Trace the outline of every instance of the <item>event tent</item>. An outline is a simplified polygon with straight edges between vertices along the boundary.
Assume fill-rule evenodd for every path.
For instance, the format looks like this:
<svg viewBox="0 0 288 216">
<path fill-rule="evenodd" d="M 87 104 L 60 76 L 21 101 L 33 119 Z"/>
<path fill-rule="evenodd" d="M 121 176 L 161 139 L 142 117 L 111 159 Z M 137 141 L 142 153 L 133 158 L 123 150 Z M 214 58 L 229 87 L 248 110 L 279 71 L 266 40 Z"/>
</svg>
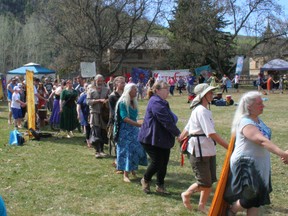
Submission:
<svg viewBox="0 0 288 216">
<path fill-rule="evenodd" d="M 40 64 L 32 63 L 28 63 L 23 66 L 13 70 L 8 71 L 8 74 L 23 75 L 27 74 L 26 73 L 26 70 L 33 71 L 35 75 L 36 74 L 55 74 L 55 71 L 47 68 L 42 67 Z"/>
<path fill-rule="evenodd" d="M 266 71 L 284 71 L 288 70 L 288 62 L 284 60 L 280 59 L 276 59 L 272 60 L 263 65 L 264 66 L 260 68 L 261 72 Z"/>
<path fill-rule="evenodd" d="M 8 80 L 12 78 L 12 77 L 16 75 L 23 76 L 25 77 L 26 73 L 26 70 L 32 71 L 34 72 L 34 76 L 40 78 L 43 76 L 48 76 L 54 78 L 55 78 L 55 73 L 57 73 L 53 70 L 43 67 L 39 64 L 35 63 L 28 63 L 21 67 L 17 68 L 13 70 L 8 71 L 6 79 Z"/>
</svg>

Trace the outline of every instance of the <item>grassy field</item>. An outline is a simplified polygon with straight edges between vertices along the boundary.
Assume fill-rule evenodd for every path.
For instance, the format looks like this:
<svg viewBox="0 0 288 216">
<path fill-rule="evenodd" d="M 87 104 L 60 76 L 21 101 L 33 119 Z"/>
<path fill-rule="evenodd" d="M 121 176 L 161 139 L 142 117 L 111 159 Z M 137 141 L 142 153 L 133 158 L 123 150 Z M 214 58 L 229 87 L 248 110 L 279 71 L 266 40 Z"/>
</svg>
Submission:
<svg viewBox="0 0 288 216">
<path fill-rule="evenodd" d="M 166 182 L 167 189 L 172 193 L 168 196 L 161 196 L 155 193 L 147 195 L 142 192 L 139 182 L 145 167 L 139 167 L 138 178 L 129 183 L 124 183 L 122 175 L 115 174 L 112 166 L 113 158 L 95 159 L 93 150 L 87 148 L 84 142 L 84 137 L 81 133 L 75 132 L 75 137 L 70 139 L 57 139 L 55 136 L 38 141 L 30 140 L 22 147 L 8 146 L 9 133 L 14 127 L 7 125 L 7 107 L 6 102 L 0 102 L 0 123 L 1 127 L 0 136 L 0 193 L 5 201 L 9 215 L 21 216 L 38 215 L 133 215 L 164 215 L 168 216 L 181 215 L 203 215 L 196 211 L 188 212 L 183 206 L 180 195 L 190 184 L 194 182 L 194 177 L 187 159 L 185 161 L 184 167 L 180 167 L 179 145 L 177 142 L 172 151 Z M 261 117 L 268 126 L 272 128 L 272 140 L 284 149 L 288 149 L 287 140 L 287 125 L 288 119 L 287 112 L 288 98 L 287 94 L 272 94 L 264 97 L 269 98 L 264 103 L 266 107 Z M 271 195 L 272 204 L 261 209 L 261 215 L 288 215 L 288 206 L 286 198 L 288 191 L 287 181 L 288 177 L 287 166 L 283 165 L 278 157 L 272 154 L 272 181 L 273 191 Z M 230 126 L 236 106 L 218 107 L 211 105 L 217 132 L 228 141 L 230 137 Z M 168 99 L 172 110 L 179 116 L 178 127 L 182 130 L 190 115 L 190 111 L 187 102 L 187 95 L 181 96 L 177 95 Z M 219 174 L 225 155 L 225 150 L 218 144 L 217 149 L 217 170 Z M 141 118 L 144 114 L 147 101 L 139 101 Z M 191 199 L 193 207 L 197 207 L 199 195 L 193 195 Z M 236 103 L 241 94 L 231 92 L 233 98 Z M 212 195 L 209 200 L 209 207 L 212 199 Z"/>
</svg>

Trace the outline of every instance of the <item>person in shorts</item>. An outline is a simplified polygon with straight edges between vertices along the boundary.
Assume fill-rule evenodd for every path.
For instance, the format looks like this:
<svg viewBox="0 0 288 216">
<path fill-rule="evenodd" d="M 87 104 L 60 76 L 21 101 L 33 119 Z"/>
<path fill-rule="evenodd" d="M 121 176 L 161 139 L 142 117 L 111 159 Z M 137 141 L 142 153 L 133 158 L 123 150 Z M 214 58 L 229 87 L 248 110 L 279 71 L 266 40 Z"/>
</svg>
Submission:
<svg viewBox="0 0 288 216">
<path fill-rule="evenodd" d="M 15 86 L 13 89 L 14 93 L 13 91 L 12 97 L 11 104 L 12 115 L 14 119 L 14 124 L 15 128 L 21 128 L 21 123 L 23 115 L 22 113 L 21 106 L 26 106 L 26 104 L 20 100 L 20 93 L 19 95 L 20 90 L 21 90 L 19 86 Z"/>
<path fill-rule="evenodd" d="M 216 142 L 227 149 L 229 144 L 217 134 L 214 127 L 214 123 L 212 113 L 209 109 L 210 107 L 210 103 L 213 99 L 213 92 L 217 87 L 210 86 L 205 83 L 196 85 L 194 91 L 196 96 L 191 103 L 192 113 L 188 122 L 178 140 L 183 140 L 185 137 L 190 136 L 189 143 L 187 148 L 191 165 L 197 181 L 191 185 L 188 189 L 181 194 L 184 206 L 192 211 L 192 207 L 190 203 L 190 196 L 196 192 L 200 192 L 200 198 L 198 206 L 198 210 L 206 214 L 205 206 L 212 190 L 212 184 L 217 181 L 216 174 Z"/>
</svg>

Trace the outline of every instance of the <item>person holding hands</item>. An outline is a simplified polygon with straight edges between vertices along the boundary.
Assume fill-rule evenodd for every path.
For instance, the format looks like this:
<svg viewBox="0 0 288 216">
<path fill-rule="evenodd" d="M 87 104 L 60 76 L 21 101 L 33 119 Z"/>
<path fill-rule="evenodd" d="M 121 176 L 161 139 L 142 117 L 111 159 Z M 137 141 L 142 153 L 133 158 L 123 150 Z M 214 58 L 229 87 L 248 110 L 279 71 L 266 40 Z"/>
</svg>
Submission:
<svg viewBox="0 0 288 216">
<path fill-rule="evenodd" d="M 192 210 L 192 206 L 190 203 L 190 198 L 193 193 L 200 192 L 200 198 L 198 206 L 198 210 L 206 214 L 205 206 L 206 204 L 212 189 L 212 184 L 217 181 L 216 174 L 216 143 L 218 143 L 225 148 L 228 149 L 228 143 L 217 134 L 214 127 L 214 122 L 212 116 L 212 112 L 209 110 L 211 102 L 213 98 L 213 92 L 217 87 L 210 86 L 205 83 L 197 85 L 194 90 L 196 96 L 191 103 L 192 112 L 189 120 L 179 138 L 181 140 L 185 139 L 188 135 L 190 137 L 187 150 L 189 154 L 189 159 L 197 181 L 191 185 L 188 189 L 181 194 L 184 206 L 190 210 Z"/>
<path fill-rule="evenodd" d="M 230 159 L 230 172 L 226 186 L 226 190 L 223 198 L 231 205 L 227 211 L 227 215 L 236 215 L 237 212 L 247 210 L 247 215 L 250 216 L 258 215 L 260 206 L 266 205 L 270 204 L 270 194 L 272 190 L 271 181 L 271 171 L 270 152 L 279 156 L 287 165 L 288 159 L 288 151 L 284 151 L 271 141 L 271 130 L 258 116 L 263 113 L 264 106 L 261 95 L 258 91 L 251 91 L 244 94 L 240 100 L 239 104 L 235 113 L 232 125 L 232 134 L 236 135 L 235 147 Z"/>
<path fill-rule="evenodd" d="M 153 175 L 157 174 L 156 187 L 156 192 L 160 194 L 169 194 L 165 187 L 164 181 L 170 156 L 170 150 L 174 145 L 176 136 L 177 138 L 180 134 L 180 130 L 176 126 L 178 119 L 176 115 L 170 110 L 169 104 L 166 100 L 169 94 L 169 85 L 161 79 L 161 81 L 154 83 L 148 94 L 149 100 L 146 110 L 143 123 L 140 129 L 138 139 L 149 156 L 151 160 L 151 162 L 144 174 L 144 177 L 141 179 L 142 189 L 145 193 L 150 193 L 150 186 Z"/>
</svg>

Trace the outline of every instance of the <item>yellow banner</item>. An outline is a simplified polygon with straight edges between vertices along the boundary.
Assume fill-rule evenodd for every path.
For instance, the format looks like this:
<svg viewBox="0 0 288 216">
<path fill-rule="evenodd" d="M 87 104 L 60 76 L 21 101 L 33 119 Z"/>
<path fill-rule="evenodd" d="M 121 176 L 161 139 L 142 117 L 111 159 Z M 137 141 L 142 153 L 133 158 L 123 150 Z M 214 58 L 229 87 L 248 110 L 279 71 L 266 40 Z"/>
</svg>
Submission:
<svg viewBox="0 0 288 216">
<path fill-rule="evenodd" d="M 35 123 L 36 117 L 35 110 L 34 85 L 33 80 L 34 72 L 32 71 L 26 70 L 26 101 L 27 105 L 28 123 L 28 129 L 33 128 L 35 131 Z"/>
</svg>

